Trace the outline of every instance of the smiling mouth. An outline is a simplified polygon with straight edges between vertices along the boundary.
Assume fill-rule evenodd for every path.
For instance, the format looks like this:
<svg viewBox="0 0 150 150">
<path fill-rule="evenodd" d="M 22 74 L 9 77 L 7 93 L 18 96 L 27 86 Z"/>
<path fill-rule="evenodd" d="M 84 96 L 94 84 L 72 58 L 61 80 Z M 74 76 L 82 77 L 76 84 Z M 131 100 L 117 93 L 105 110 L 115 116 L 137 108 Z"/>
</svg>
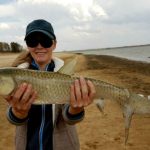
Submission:
<svg viewBox="0 0 150 150">
<path fill-rule="evenodd" d="M 36 52 L 37 55 L 42 55 L 46 54 L 46 52 Z"/>
</svg>

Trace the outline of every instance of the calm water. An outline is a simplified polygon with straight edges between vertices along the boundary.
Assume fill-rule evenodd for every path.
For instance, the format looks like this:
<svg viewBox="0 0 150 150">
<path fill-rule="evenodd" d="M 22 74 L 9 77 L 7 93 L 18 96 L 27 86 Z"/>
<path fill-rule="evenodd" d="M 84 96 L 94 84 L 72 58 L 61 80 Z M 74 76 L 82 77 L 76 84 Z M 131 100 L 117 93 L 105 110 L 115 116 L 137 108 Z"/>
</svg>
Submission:
<svg viewBox="0 0 150 150">
<path fill-rule="evenodd" d="M 75 52 L 80 52 L 86 54 L 104 55 L 108 55 L 120 57 L 129 59 L 134 60 L 141 61 L 145 61 L 150 63 L 150 45 L 146 45 L 142 46 L 138 46 L 128 47 L 112 48 L 104 49 L 88 50 L 83 50 L 77 51 Z"/>
</svg>

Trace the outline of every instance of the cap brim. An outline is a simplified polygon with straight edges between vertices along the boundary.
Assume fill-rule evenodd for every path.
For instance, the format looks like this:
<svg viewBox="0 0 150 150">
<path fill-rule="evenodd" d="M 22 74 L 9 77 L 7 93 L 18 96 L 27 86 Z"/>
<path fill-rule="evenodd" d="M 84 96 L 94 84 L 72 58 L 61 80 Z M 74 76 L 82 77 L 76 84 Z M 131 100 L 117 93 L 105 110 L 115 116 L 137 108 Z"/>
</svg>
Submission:
<svg viewBox="0 0 150 150">
<path fill-rule="evenodd" d="M 32 33 L 36 32 L 40 32 L 46 35 L 51 39 L 54 40 L 55 39 L 53 35 L 52 35 L 48 32 L 41 30 L 36 30 L 38 29 L 30 31 L 28 34 L 27 33 L 24 39 L 25 41 L 27 37 Z"/>
</svg>

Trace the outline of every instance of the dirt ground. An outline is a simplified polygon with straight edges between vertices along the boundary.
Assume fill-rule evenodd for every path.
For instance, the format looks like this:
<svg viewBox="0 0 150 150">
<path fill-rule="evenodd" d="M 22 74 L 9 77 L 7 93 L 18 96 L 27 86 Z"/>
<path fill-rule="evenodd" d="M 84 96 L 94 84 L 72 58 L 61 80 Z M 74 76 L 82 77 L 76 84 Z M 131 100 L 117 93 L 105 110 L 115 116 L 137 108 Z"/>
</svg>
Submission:
<svg viewBox="0 0 150 150">
<path fill-rule="evenodd" d="M 77 124 L 77 128 L 79 136 L 81 146 L 81 150 L 150 150 L 150 115 L 134 115 L 132 121 L 131 125 L 129 138 L 128 142 L 126 146 L 124 144 L 124 120 L 122 116 L 122 112 L 118 105 L 114 102 L 107 100 L 104 112 L 106 115 L 102 115 L 95 105 L 94 103 L 85 109 L 86 113 L 86 117 L 81 123 Z M 97 79 L 123 87 L 125 87 L 134 92 L 142 94 L 146 96 L 150 94 L 150 64 L 134 61 L 128 61 L 130 60 L 109 56 L 82 55 L 78 54 L 78 63 L 75 71 L 75 75 L 80 75 Z M 10 150 L 14 150 L 14 133 L 15 127 L 8 122 L 5 117 L 7 105 L 5 101 L 1 97 L 0 102 L 0 149 Z M 9 66 L 18 54 L 0 54 L 0 67 Z M 55 54 L 67 61 L 76 54 L 62 53 L 60 54 Z"/>
</svg>

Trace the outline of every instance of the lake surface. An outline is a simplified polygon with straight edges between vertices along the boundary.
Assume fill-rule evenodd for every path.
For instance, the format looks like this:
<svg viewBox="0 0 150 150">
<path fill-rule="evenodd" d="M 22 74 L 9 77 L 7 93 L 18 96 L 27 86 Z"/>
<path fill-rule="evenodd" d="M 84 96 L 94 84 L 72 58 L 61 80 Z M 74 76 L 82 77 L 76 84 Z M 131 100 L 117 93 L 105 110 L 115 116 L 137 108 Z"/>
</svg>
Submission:
<svg viewBox="0 0 150 150">
<path fill-rule="evenodd" d="M 142 61 L 149 62 L 150 64 L 150 45 L 142 45 L 140 46 L 134 46 L 122 47 L 110 48 L 96 49 L 84 50 L 74 51 L 72 52 L 77 52 L 87 54 L 104 55 L 108 55 L 120 57 L 129 59 L 138 61 Z"/>
</svg>

